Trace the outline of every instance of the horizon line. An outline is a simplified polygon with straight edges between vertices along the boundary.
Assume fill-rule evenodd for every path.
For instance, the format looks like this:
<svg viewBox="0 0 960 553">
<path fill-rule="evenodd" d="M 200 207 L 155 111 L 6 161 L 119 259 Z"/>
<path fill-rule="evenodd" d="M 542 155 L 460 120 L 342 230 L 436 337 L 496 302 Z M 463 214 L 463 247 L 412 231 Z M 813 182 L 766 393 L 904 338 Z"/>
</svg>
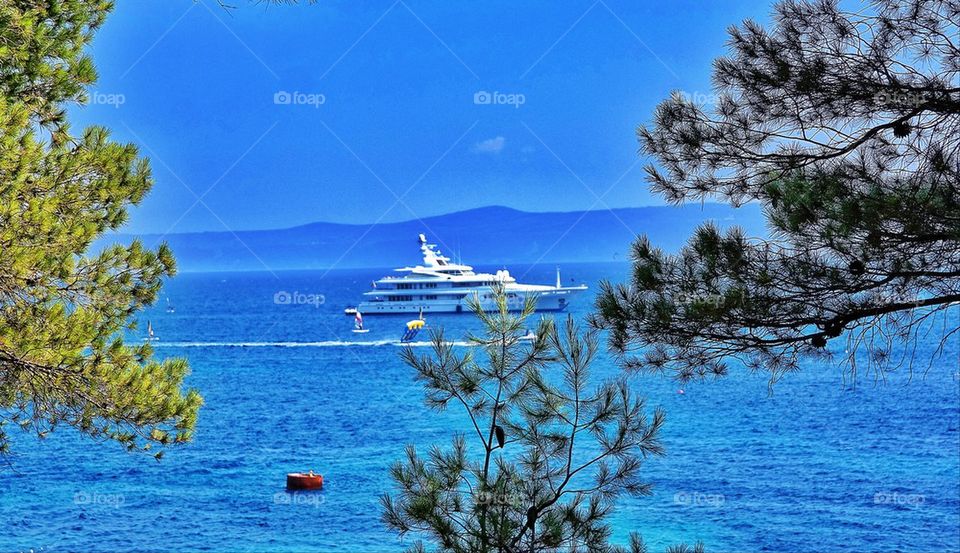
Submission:
<svg viewBox="0 0 960 553">
<path fill-rule="evenodd" d="M 222 229 L 189 230 L 167 233 L 166 236 L 204 234 L 266 232 L 294 230 L 315 225 L 333 225 L 349 227 L 362 227 L 396 225 L 414 223 L 421 221 L 485 210 L 497 209 L 527 214 L 544 215 L 564 215 L 584 213 L 598 213 L 631 210 L 654 209 L 682 209 L 696 207 L 704 208 L 717 206 L 738 209 L 730 204 L 720 201 L 710 202 L 689 202 L 675 205 L 666 203 L 651 205 L 614 207 L 599 209 L 579 209 L 560 211 L 532 211 L 496 204 L 463 209 L 416 218 L 409 218 L 396 221 L 353 223 L 330 221 L 315 221 L 280 227 L 241 229 L 226 230 Z M 165 234 L 157 231 L 136 232 L 119 230 L 109 231 L 104 235 L 123 236 L 139 236 L 144 237 Z M 749 202 L 743 206 L 753 203 Z"/>
</svg>

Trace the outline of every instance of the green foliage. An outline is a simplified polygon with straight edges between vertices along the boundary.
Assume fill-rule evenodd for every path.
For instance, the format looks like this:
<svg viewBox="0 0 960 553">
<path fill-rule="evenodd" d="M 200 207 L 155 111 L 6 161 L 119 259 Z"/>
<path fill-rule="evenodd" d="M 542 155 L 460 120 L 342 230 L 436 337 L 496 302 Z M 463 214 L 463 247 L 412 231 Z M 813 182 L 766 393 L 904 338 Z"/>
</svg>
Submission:
<svg viewBox="0 0 960 553">
<path fill-rule="evenodd" d="M 913 351 L 894 357 L 897 347 L 935 329 L 944 344 L 960 330 L 960 114 L 959 4 L 941 0 L 882 0 L 851 14 L 834 2 L 783 1 L 777 4 L 769 30 L 750 20 L 730 30 L 729 55 L 715 60 L 713 80 L 718 100 L 711 111 L 676 94 L 657 108 L 653 123 L 637 130 L 643 149 L 658 162 L 646 168 L 653 190 L 675 203 L 721 197 L 736 205 L 753 200 L 763 206 L 773 239 L 748 239 L 738 228 L 722 234 L 713 224 L 703 225 L 677 255 L 666 255 L 641 237 L 633 249 L 633 279 L 626 285 L 603 284 L 593 325 L 610 330 L 611 344 L 630 369 L 668 371 L 681 380 L 726 374 L 731 359 L 769 373 L 772 381 L 799 367 L 800 359 L 843 349 L 852 372 L 863 357 L 876 373 L 915 363 Z M 846 345 L 828 348 L 830 341 L 845 336 Z"/>
<path fill-rule="evenodd" d="M 475 348 L 455 349 L 440 330 L 433 333 L 431 355 L 420 355 L 408 347 L 402 357 L 425 386 L 427 404 L 440 412 L 451 405 L 463 410 L 471 422 L 465 434 L 455 436 L 449 450 L 434 446 L 424 456 L 408 445 L 405 461 L 394 464 L 391 473 L 399 492 L 382 498 L 385 524 L 399 533 L 426 537 L 438 550 L 455 552 L 514 551 L 627 551 L 609 544 L 610 528 L 604 523 L 619 495 L 649 495 L 651 486 L 638 480 L 643 458 L 664 453 L 657 437 L 665 416 L 658 408 L 649 419 L 643 401 L 634 397 L 623 380 L 590 385 L 589 368 L 599 345 L 593 332 L 582 335 L 570 316 L 559 329 L 549 320 L 540 320 L 534 340 L 523 340 L 525 323 L 534 314 L 535 300 L 529 298 L 520 314 L 510 314 L 502 288 L 494 290 L 499 310 L 486 314 L 475 299 L 471 306 L 484 331 L 470 338 Z M 629 551 L 645 551 L 642 540 L 634 536 Z M 411 551 L 425 551 L 424 543 L 416 542 Z"/>
<path fill-rule="evenodd" d="M 0 96 L 29 113 L 32 120 L 46 128 L 56 130 L 58 142 L 66 139 L 65 103 L 73 101 L 85 101 L 85 88 L 95 82 L 97 77 L 92 61 L 83 50 L 112 8 L 113 2 L 101 0 L 4 0 L 0 5 Z"/>
<path fill-rule="evenodd" d="M 124 223 L 128 206 L 138 204 L 152 185 L 149 166 L 133 145 L 112 142 L 106 129 L 92 126 L 77 137 L 71 136 L 65 117 L 65 104 L 85 101 L 85 89 L 97 79 L 85 48 L 113 5 L 109 2 L 88 0 L 8 1 L 0 2 L 0 452 L 10 449 L 6 430 L 13 423 L 42 437 L 62 423 L 93 437 L 117 440 L 130 449 L 150 449 L 189 440 L 202 400 L 196 391 L 180 389 L 188 368 L 184 360 L 152 361 L 149 345 L 125 345 L 120 336 L 134 313 L 155 300 L 163 278 L 175 274 L 174 259 L 165 244 L 154 251 L 137 242 L 128 247 L 114 246 L 95 254 L 87 251 L 94 239 Z"/>
</svg>

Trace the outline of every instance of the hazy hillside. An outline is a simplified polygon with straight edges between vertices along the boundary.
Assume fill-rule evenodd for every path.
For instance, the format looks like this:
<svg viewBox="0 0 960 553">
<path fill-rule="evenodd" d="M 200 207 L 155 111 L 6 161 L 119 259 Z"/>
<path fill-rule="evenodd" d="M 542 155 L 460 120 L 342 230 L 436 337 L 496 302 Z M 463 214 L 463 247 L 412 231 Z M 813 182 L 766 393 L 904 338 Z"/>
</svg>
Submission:
<svg viewBox="0 0 960 553">
<path fill-rule="evenodd" d="M 739 225 L 755 236 L 765 232 L 759 207 L 750 205 L 737 209 L 719 203 L 678 207 L 665 206 L 561 213 L 530 213 L 503 207 L 487 207 L 411 221 L 370 226 L 327 223 L 315 223 L 286 229 L 228 232 L 176 233 L 163 237 L 174 250 L 180 271 L 265 270 L 341 267 L 395 267 L 420 262 L 416 236 L 422 232 L 447 255 L 469 264 L 484 264 L 624 260 L 628 254 L 630 244 L 638 234 L 647 234 L 659 246 L 673 251 L 681 246 L 697 224 L 710 218 L 725 227 Z M 114 235 L 101 240 L 97 247 L 112 242 L 130 242 L 132 235 Z M 142 235 L 141 239 L 148 245 L 155 245 L 159 235 Z"/>
</svg>

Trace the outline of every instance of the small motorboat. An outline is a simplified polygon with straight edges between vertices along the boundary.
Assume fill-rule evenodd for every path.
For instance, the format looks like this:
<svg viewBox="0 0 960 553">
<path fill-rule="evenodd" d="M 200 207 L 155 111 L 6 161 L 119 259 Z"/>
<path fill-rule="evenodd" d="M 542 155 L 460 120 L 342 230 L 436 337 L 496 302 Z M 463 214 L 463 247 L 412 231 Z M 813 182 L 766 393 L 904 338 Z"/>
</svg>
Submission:
<svg viewBox="0 0 960 553">
<path fill-rule="evenodd" d="M 520 342 L 521 341 L 532 341 L 536 339 L 537 335 L 528 329 L 525 335 L 519 337 Z"/>
<path fill-rule="evenodd" d="M 288 473 L 286 476 L 286 488 L 289 490 L 311 490 L 322 489 L 323 485 L 323 476 L 315 473 L 311 470 L 307 473 Z"/>
<path fill-rule="evenodd" d="M 362 315 L 359 311 L 355 311 L 355 327 L 351 332 L 358 333 L 366 333 L 370 330 L 363 327 L 363 320 Z"/>
</svg>

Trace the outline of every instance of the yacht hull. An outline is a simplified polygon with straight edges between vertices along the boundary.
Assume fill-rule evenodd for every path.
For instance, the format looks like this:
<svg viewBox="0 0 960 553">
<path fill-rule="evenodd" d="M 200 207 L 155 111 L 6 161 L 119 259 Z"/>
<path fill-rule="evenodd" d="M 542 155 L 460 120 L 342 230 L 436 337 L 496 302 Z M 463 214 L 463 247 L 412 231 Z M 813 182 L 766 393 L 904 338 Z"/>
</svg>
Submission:
<svg viewBox="0 0 960 553">
<path fill-rule="evenodd" d="M 373 289 L 363 294 L 366 299 L 354 308 L 345 309 L 345 314 L 354 315 L 360 320 L 360 314 L 367 315 L 411 314 L 422 313 L 467 313 L 471 312 L 470 299 L 478 297 L 482 309 L 489 312 L 498 311 L 493 292 L 494 288 L 502 289 L 506 296 L 508 310 L 521 311 L 528 297 L 537 297 L 536 311 L 562 311 L 566 309 L 571 296 L 587 289 L 585 285 L 563 287 L 558 267 L 555 286 L 519 283 L 505 268 L 494 273 L 476 273 L 471 266 L 460 263 L 451 263 L 450 258 L 443 256 L 434 244 L 428 244 L 425 235 L 419 234 L 419 243 L 423 260 L 422 265 L 393 269 L 404 276 L 386 276 L 372 282 Z"/>
<path fill-rule="evenodd" d="M 466 299 L 451 299 L 447 300 L 415 301 L 363 301 L 355 308 L 366 316 L 370 315 L 403 314 L 418 314 L 421 310 L 425 313 L 470 313 L 470 308 Z M 569 294 L 538 294 L 537 299 L 537 311 L 562 311 L 566 309 L 569 303 Z M 508 308 L 512 311 L 518 311 L 523 308 L 524 298 L 519 294 L 517 297 L 508 299 Z M 497 311 L 497 306 L 493 300 L 481 299 L 481 305 L 485 311 Z"/>
</svg>

